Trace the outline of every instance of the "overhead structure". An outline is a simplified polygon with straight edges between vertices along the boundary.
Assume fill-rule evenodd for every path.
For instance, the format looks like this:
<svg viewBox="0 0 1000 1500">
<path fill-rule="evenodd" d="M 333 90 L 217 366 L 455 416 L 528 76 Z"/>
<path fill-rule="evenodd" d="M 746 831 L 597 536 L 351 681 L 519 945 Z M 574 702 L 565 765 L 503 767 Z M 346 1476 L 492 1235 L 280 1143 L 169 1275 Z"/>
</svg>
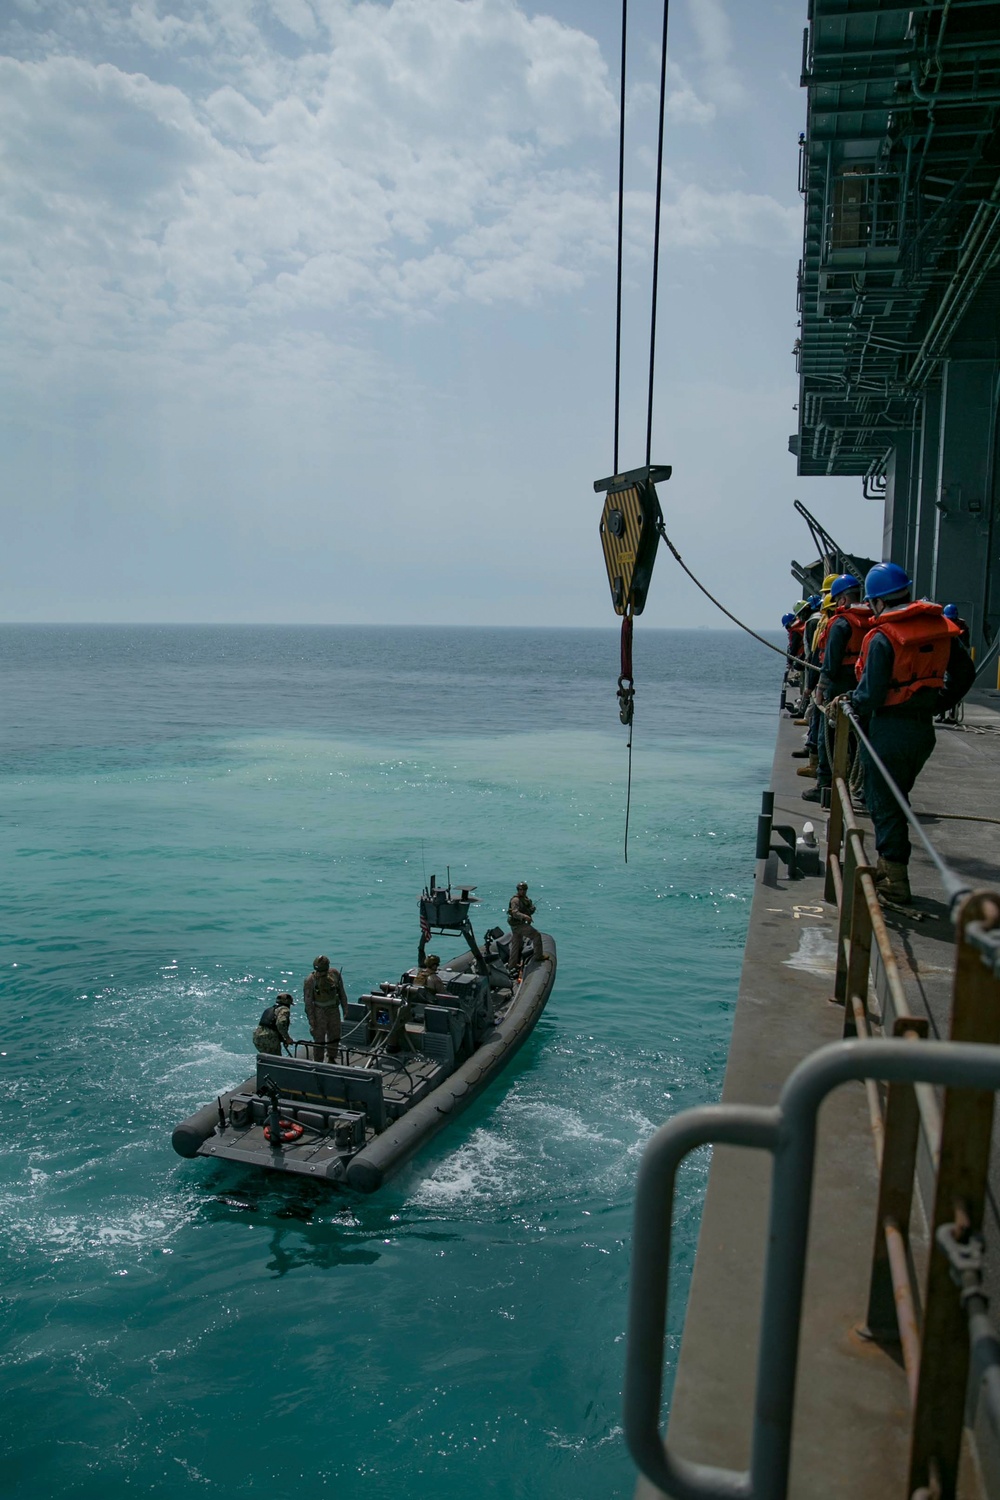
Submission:
<svg viewBox="0 0 1000 1500">
<path fill-rule="evenodd" d="M 995 441 L 1000 365 L 1000 5 L 971 0 L 900 4 L 895 0 L 810 0 L 803 42 L 802 79 L 808 97 L 806 130 L 800 141 L 800 187 L 806 207 L 798 290 L 800 333 L 794 348 L 800 380 L 799 427 L 789 442 L 801 475 L 861 476 L 868 497 L 885 502 L 884 553 L 908 568 L 919 592 L 957 604 L 980 650 L 1000 628 L 1000 572 Z"/>
</svg>

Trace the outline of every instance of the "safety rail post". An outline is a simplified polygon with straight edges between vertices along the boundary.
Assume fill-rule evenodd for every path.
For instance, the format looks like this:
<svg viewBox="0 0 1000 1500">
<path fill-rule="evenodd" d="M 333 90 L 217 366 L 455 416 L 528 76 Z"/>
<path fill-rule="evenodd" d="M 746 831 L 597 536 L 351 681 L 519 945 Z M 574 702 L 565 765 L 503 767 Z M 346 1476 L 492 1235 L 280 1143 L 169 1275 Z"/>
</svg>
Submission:
<svg viewBox="0 0 1000 1500">
<path fill-rule="evenodd" d="M 843 908 L 847 913 L 847 947 L 843 959 L 838 952 L 837 983 L 843 982 L 845 1008 L 844 1037 L 858 1035 L 853 1001 L 859 1001 L 867 1022 L 867 1004 L 869 989 L 873 923 L 864 885 L 866 877 L 870 880 L 873 868 L 867 863 L 861 831 L 851 827 L 846 834 L 852 878 L 848 887 L 845 868 Z"/>
<path fill-rule="evenodd" d="M 925 1282 L 918 1384 L 914 1405 L 907 1495 L 938 1489 L 944 1500 L 955 1495 L 969 1370 L 969 1341 L 966 1314 L 952 1278 L 950 1264 L 937 1239 L 939 1229 L 961 1217 L 974 1235 L 982 1230 L 994 1111 L 993 1092 L 951 1087 L 945 1090 L 941 1125 L 940 1156 L 930 1228 L 930 1253 Z M 957 936 L 950 1041 L 1000 1044 L 1000 892 L 978 891 L 965 898 L 957 916 Z M 977 939 L 983 932 L 997 935 L 997 948 L 988 954 L 970 940 L 969 929 L 975 923 Z"/>
<path fill-rule="evenodd" d="M 914 1084 L 899 1081 L 888 1084 L 882 1135 L 880 1173 L 869 1296 L 865 1328 L 866 1335 L 881 1343 L 900 1343 L 912 1399 L 915 1395 L 919 1358 L 919 1335 L 910 1262 L 909 1231 L 919 1139 L 920 1112 Z M 897 1017 L 892 1033 L 897 1037 L 925 1040 L 929 1031 L 926 1018 Z"/>
<path fill-rule="evenodd" d="M 850 794 L 847 782 L 849 759 L 849 741 L 850 725 L 845 713 L 838 707 L 837 713 L 832 764 L 832 783 L 831 802 L 827 827 L 827 869 L 824 899 L 832 904 L 838 901 L 840 893 L 837 888 L 835 866 L 839 869 L 845 822 L 845 803 L 850 808 Z"/>
</svg>

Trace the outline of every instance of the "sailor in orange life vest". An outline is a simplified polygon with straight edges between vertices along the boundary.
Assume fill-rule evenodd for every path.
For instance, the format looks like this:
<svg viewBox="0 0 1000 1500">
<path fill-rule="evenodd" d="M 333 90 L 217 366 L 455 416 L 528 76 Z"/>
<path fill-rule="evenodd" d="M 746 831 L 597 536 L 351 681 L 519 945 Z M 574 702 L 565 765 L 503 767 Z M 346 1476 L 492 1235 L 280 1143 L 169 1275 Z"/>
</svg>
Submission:
<svg viewBox="0 0 1000 1500">
<path fill-rule="evenodd" d="M 873 566 L 865 578 L 865 594 L 872 607 L 874 621 L 863 642 L 856 666 L 857 685 L 850 697 L 851 705 L 884 765 L 906 798 L 935 746 L 934 714 L 954 706 L 968 692 L 975 679 L 975 665 L 960 641 L 958 627 L 943 615 L 942 606 L 923 600 L 912 602 L 911 581 L 904 570 L 890 561 Z M 896 800 L 863 748 L 866 800 L 873 820 L 878 858 L 875 880 L 878 893 L 891 902 L 911 900 L 908 872 L 910 845 L 907 821 Z"/>
<path fill-rule="evenodd" d="M 841 574 L 830 584 L 832 611 L 825 629 L 822 645 L 821 670 L 814 696 L 819 707 L 852 690 L 856 682 L 855 669 L 864 638 L 874 621 L 871 606 L 861 603 L 862 585 L 852 574 Z M 828 735 L 821 724 L 818 745 L 817 785 L 801 794 L 804 800 L 821 804 L 823 791 L 832 785 L 832 768 L 828 751 Z M 856 749 L 852 735 L 852 760 Z"/>
</svg>

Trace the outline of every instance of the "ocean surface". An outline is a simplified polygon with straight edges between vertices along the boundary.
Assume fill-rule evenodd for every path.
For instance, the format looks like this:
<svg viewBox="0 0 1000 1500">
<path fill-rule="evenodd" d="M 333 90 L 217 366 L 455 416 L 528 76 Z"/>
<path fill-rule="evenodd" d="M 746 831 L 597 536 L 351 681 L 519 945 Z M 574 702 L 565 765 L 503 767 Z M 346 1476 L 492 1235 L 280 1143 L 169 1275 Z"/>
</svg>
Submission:
<svg viewBox="0 0 1000 1500">
<path fill-rule="evenodd" d="M 0 1065 L 1 1472 L 6 1496 L 72 1500 L 236 1494 L 263 1499 L 477 1495 L 599 1500 L 630 1496 L 635 1479 L 619 1426 L 630 1206 L 638 1159 L 651 1130 L 677 1110 L 716 1098 L 721 1086 L 750 901 L 755 817 L 770 769 L 780 661 L 736 631 L 656 632 L 636 624 L 637 701 L 629 863 L 622 861 L 626 753 L 616 702 L 617 632 L 387 628 L 0 627 L 0 827 L 3 836 Z M 297 989 L 321 950 L 342 966 L 351 997 L 414 961 L 419 887 L 447 870 L 479 887 L 478 931 L 501 922 L 517 879 L 524 879 L 559 947 L 557 986 L 533 1037 L 498 1085 L 373 1199 L 172 1154 L 172 1125 L 247 1075 L 252 1027 L 277 988 Z M 706 1170 L 699 1157 L 682 1179 L 676 1293 L 686 1291 Z M 678 1299 L 668 1360 L 677 1357 Z"/>
</svg>

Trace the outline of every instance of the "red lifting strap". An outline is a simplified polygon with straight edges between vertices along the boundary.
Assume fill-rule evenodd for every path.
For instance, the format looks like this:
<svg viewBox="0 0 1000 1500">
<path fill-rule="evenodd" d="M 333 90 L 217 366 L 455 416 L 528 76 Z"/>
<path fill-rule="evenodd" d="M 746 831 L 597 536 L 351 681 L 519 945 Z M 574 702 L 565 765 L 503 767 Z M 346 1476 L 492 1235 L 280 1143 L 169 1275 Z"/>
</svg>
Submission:
<svg viewBox="0 0 1000 1500">
<path fill-rule="evenodd" d="M 622 618 L 621 643 L 621 678 L 631 683 L 633 679 L 632 657 L 633 617 L 629 612 Z"/>
<path fill-rule="evenodd" d="M 634 703 L 634 688 L 632 672 L 632 655 L 633 617 L 630 609 L 622 618 L 621 647 L 621 673 L 618 680 L 618 695 L 621 722 L 626 725 L 630 725 L 633 717 Z"/>
</svg>

